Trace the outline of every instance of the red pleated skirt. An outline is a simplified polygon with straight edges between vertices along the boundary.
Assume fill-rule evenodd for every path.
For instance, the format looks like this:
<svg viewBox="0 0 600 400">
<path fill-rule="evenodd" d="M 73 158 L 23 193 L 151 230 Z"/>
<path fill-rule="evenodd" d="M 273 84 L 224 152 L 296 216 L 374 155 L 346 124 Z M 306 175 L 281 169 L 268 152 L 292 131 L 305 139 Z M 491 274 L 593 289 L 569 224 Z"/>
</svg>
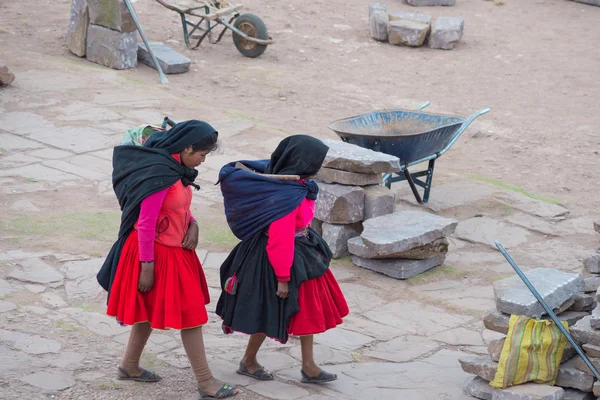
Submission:
<svg viewBox="0 0 600 400">
<path fill-rule="evenodd" d="M 288 334 L 295 336 L 302 336 L 322 333 L 343 323 L 342 319 L 349 314 L 349 309 L 344 296 L 332 272 L 329 268 L 323 276 L 305 281 L 300 285 L 298 294 L 299 312 L 293 315 L 288 326 Z"/>
<path fill-rule="evenodd" d="M 138 279 L 140 272 L 140 268 L 137 231 L 133 230 L 123 248 L 111 290 L 107 310 L 107 314 L 116 318 L 121 324 L 130 325 L 140 322 L 150 322 L 153 329 L 182 329 L 198 327 L 207 323 L 208 319 L 206 307 L 210 300 L 207 283 L 202 267 L 195 251 L 174 247 L 170 247 L 155 243 L 154 283 L 152 289 L 145 293 L 138 292 Z"/>
</svg>

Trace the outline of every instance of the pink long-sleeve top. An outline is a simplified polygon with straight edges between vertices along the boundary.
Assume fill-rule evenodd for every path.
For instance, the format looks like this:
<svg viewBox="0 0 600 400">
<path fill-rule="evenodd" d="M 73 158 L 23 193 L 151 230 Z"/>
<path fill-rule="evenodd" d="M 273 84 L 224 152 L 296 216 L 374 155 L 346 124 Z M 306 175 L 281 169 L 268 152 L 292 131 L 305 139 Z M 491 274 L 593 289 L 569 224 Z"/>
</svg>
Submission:
<svg viewBox="0 0 600 400">
<path fill-rule="evenodd" d="M 270 262 L 279 282 L 288 282 L 290 279 L 290 272 L 294 258 L 295 240 L 296 232 L 305 229 L 311 222 L 314 216 L 315 208 L 315 200 L 304 199 L 297 208 L 287 215 L 273 222 L 268 229 L 268 241 L 266 251 Z"/>
</svg>

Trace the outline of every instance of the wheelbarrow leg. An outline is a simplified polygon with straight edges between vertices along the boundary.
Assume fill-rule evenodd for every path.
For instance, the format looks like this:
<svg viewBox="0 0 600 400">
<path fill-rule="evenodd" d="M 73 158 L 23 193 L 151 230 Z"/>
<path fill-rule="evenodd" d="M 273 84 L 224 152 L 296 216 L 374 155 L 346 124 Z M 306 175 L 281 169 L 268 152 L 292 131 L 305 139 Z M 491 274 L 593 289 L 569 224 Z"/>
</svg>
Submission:
<svg viewBox="0 0 600 400">
<path fill-rule="evenodd" d="M 434 159 L 429 161 L 429 162 L 426 179 L 424 190 L 423 201 L 423 203 L 428 203 L 431 187 L 432 182 L 432 178 L 434 170 L 435 163 L 435 159 Z"/>
<path fill-rule="evenodd" d="M 405 177 L 409 184 L 415 198 L 419 204 L 423 204 L 423 201 L 417 189 L 414 181 L 408 169 L 404 169 L 404 173 Z"/>
</svg>

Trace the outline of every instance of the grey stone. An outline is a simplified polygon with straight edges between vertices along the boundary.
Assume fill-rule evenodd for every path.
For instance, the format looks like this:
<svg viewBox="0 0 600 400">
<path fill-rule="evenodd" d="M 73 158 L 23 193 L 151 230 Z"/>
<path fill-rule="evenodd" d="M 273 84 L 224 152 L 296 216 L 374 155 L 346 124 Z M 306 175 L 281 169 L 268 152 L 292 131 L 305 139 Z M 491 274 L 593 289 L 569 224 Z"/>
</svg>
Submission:
<svg viewBox="0 0 600 400">
<path fill-rule="evenodd" d="M 565 312 L 575 305 L 576 299 L 578 299 L 577 295 L 576 295 L 569 299 L 557 308 L 552 311 L 557 315 L 561 314 L 561 313 Z M 572 310 L 575 311 L 582 311 L 580 310 Z"/>
<path fill-rule="evenodd" d="M 465 383 L 463 387 L 465 394 L 483 400 L 492 400 L 492 392 L 494 389 L 490 386 L 488 381 L 485 380 L 478 376 L 468 379 Z"/>
<path fill-rule="evenodd" d="M 286 400 L 294 400 L 307 397 L 308 396 L 312 397 L 306 389 L 293 385 L 276 381 L 272 381 L 268 382 L 263 382 L 255 383 L 247 387 L 247 389 L 267 398 Z"/>
<path fill-rule="evenodd" d="M 389 44 L 415 47 L 419 47 L 423 45 L 430 31 L 431 27 L 429 23 L 403 19 L 403 20 L 390 21 L 387 25 L 387 33 Z"/>
<path fill-rule="evenodd" d="M 364 214 L 365 197 L 363 189 L 355 186 L 333 185 L 321 183 L 319 186 L 319 194 L 315 208 L 315 218 L 331 224 L 349 224 L 359 222 L 363 220 Z"/>
<path fill-rule="evenodd" d="M 329 347 L 335 349 L 343 351 L 352 351 L 357 350 L 374 341 L 374 339 L 366 335 L 344 329 L 339 328 L 335 329 L 329 330 L 315 337 L 315 342 Z"/>
<path fill-rule="evenodd" d="M 526 383 L 500 390 L 495 388 L 492 393 L 492 400 L 562 400 L 564 395 L 564 391 L 561 387 L 532 383 Z"/>
<path fill-rule="evenodd" d="M 578 356 L 573 358 L 572 363 L 573 366 L 580 371 L 581 371 L 593 376 L 593 374 L 589 368 L 580 356 Z M 600 358 L 588 357 L 593 366 L 598 370 L 600 367 Z"/>
<path fill-rule="evenodd" d="M 369 4 L 369 18 L 373 12 L 377 10 L 386 12 L 387 11 L 387 7 L 386 4 L 378 3 L 373 3 Z"/>
<path fill-rule="evenodd" d="M 480 333 L 476 331 L 467 329 L 463 327 L 458 327 L 449 330 L 432 335 L 430 338 L 439 342 L 451 345 L 460 346 L 484 346 L 485 344 L 482 337 Z"/>
<path fill-rule="evenodd" d="M 11 331 L 3 329 L 0 329 L 0 342 L 11 342 L 16 350 L 20 350 L 28 354 L 37 355 L 51 353 L 58 353 L 61 349 L 61 344 L 56 341 L 48 339 L 35 335 L 31 335 L 15 331 Z"/>
<path fill-rule="evenodd" d="M 191 63 L 190 59 L 178 53 L 169 47 L 162 43 L 150 43 L 151 48 L 162 69 L 165 74 L 177 74 L 184 73 L 188 71 Z M 144 64 L 156 69 L 151 56 L 143 42 L 137 44 L 138 46 L 138 60 Z"/>
<path fill-rule="evenodd" d="M 476 356 L 470 357 L 459 358 L 459 362 L 463 371 L 480 377 L 489 382 L 493 380 L 496 374 L 498 364 L 492 360 L 489 356 Z"/>
<path fill-rule="evenodd" d="M 355 256 L 352 257 L 352 262 L 357 266 L 377 272 L 393 278 L 402 280 L 411 278 L 435 267 L 443 264 L 446 255 L 439 255 L 432 258 L 423 260 L 393 259 L 368 259 Z"/>
<path fill-rule="evenodd" d="M 382 174 L 369 174 L 352 172 L 327 168 L 321 168 L 318 173 L 317 179 L 325 183 L 334 184 L 334 183 L 353 186 L 379 185 L 382 181 Z"/>
<path fill-rule="evenodd" d="M 428 15 L 416 13 L 400 12 L 389 13 L 389 21 L 407 20 L 412 21 L 423 22 L 421 23 L 431 24 L 432 20 L 432 17 Z"/>
<path fill-rule="evenodd" d="M 596 292 L 597 292 L 598 288 L 600 288 L 600 276 L 595 275 L 593 276 L 588 276 L 584 278 L 584 287 L 582 291 L 587 293 Z M 597 293 L 596 296 L 598 298 Z"/>
<path fill-rule="evenodd" d="M 99 335 L 106 336 L 114 336 L 123 332 L 127 329 L 122 327 L 111 317 L 93 312 L 84 312 L 83 310 L 76 308 L 67 308 L 60 310 L 60 312 L 74 318 L 79 323 L 84 326 L 89 330 Z"/>
<path fill-rule="evenodd" d="M 15 76 L 5 64 L 1 61 L 0 62 L 0 86 L 7 85 L 11 84 L 14 80 Z"/>
<path fill-rule="evenodd" d="M 583 288 L 583 279 L 580 274 L 571 274 L 550 268 L 537 268 L 524 273 L 551 308 L 556 308 L 572 297 Z M 537 318 L 541 317 L 545 312 L 541 305 L 517 275 L 505 279 L 496 281 L 493 284 L 496 301 L 497 310 L 509 314 L 522 315 Z"/>
<path fill-rule="evenodd" d="M 428 244 L 402 252 L 388 254 L 384 256 L 376 257 L 371 257 L 372 253 L 359 236 L 348 241 L 349 250 L 351 254 L 364 258 L 389 259 L 409 259 L 420 260 L 432 258 L 439 255 L 446 254 L 448 251 L 448 241 L 446 238 L 438 239 Z"/>
<path fill-rule="evenodd" d="M 549 219 L 567 215 L 570 211 L 564 207 L 556 204 L 549 203 L 544 201 L 534 199 L 520 193 L 512 192 L 495 193 L 495 199 L 500 202 L 511 207 L 536 216 Z"/>
<path fill-rule="evenodd" d="M 564 391 L 564 395 L 563 400 L 596 400 L 596 395 L 595 397 L 592 393 L 588 393 L 580 391 L 575 389 L 565 388 Z"/>
<path fill-rule="evenodd" d="M 121 32 L 133 32 L 137 29 L 132 16 L 126 6 L 124 0 L 88 0 L 89 8 L 89 16 L 91 24 L 97 25 Z"/>
<path fill-rule="evenodd" d="M 13 303 L 7 301 L 1 300 L 0 301 L 0 313 L 2 313 L 14 310 L 15 308 L 16 310 L 16 305 Z"/>
<path fill-rule="evenodd" d="M 464 19 L 460 18 L 444 17 L 440 17 L 435 19 L 432 24 L 430 37 L 429 40 L 429 47 L 433 49 L 441 49 L 450 50 L 454 48 L 455 43 L 459 41 L 462 38 L 464 30 Z"/>
<path fill-rule="evenodd" d="M 0 279 L 0 298 L 1 298 L 14 291 L 14 289 L 7 281 Z"/>
<path fill-rule="evenodd" d="M 492 340 L 488 345 L 488 353 L 493 361 L 498 362 L 500 358 L 501 352 L 505 342 L 505 338 L 501 338 L 503 339 Z"/>
<path fill-rule="evenodd" d="M 600 221 L 597 221 L 593 223 L 594 227 L 594 230 L 599 233 L 600 233 Z"/>
<path fill-rule="evenodd" d="M 600 381 L 593 383 L 593 394 L 596 396 L 600 397 Z"/>
<path fill-rule="evenodd" d="M 23 282 L 43 284 L 50 284 L 54 283 L 58 284 L 62 284 L 63 280 L 63 275 L 40 259 L 26 259 L 28 260 L 23 260 L 16 264 L 16 268 L 9 274 L 9 278 L 15 279 Z"/>
<path fill-rule="evenodd" d="M 350 255 L 348 248 L 348 240 L 355 237 L 359 236 L 362 231 L 362 224 L 358 223 L 345 225 L 336 225 L 325 223 L 322 224 L 322 236 L 332 252 L 334 258 L 338 258 Z"/>
<path fill-rule="evenodd" d="M 74 54 L 80 57 L 84 57 L 86 52 L 87 34 L 89 19 L 89 14 L 87 0 L 72 0 L 69 28 L 67 32 L 66 43 L 67 48 Z"/>
<path fill-rule="evenodd" d="M 315 218 L 314 217 L 311 223 L 311 227 L 317 234 L 322 235 L 322 230 L 323 222 Z"/>
<path fill-rule="evenodd" d="M 323 167 L 367 174 L 374 173 L 380 174 L 394 172 L 398 172 L 400 169 L 399 159 L 393 156 L 363 148 L 358 146 L 340 141 L 332 140 L 324 140 L 323 142 L 330 148 L 322 166 Z"/>
<path fill-rule="evenodd" d="M 63 307 L 67 305 L 67 304 L 63 299 L 63 298 L 58 295 L 54 293 L 43 293 L 41 296 L 42 300 L 49 305 L 53 307 Z"/>
<path fill-rule="evenodd" d="M 600 253 L 596 253 L 591 256 L 585 259 L 583 262 L 584 267 L 591 273 L 600 273 Z"/>
<path fill-rule="evenodd" d="M 428 338 L 424 337 L 408 335 L 399 337 L 388 341 L 379 343 L 363 353 L 370 357 L 376 358 L 393 362 L 407 362 L 421 357 L 439 348 L 440 344 Z"/>
<path fill-rule="evenodd" d="M 67 389 L 75 384 L 75 380 L 71 377 L 58 375 L 43 371 L 42 371 L 21 378 L 20 380 L 32 386 L 37 387 L 41 389 L 55 391 L 61 391 Z"/>
<path fill-rule="evenodd" d="M 40 210 L 40 209 L 34 205 L 31 201 L 26 199 L 21 199 L 23 200 L 18 200 L 13 203 L 10 208 L 11 210 L 16 211 L 37 212 L 41 211 Z"/>
<path fill-rule="evenodd" d="M 90 61 L 118 70 L 135 68 L 137 65 L 137 37 L 135 32 L 127 32 L 123 33 L 100 26 L 90 24 L 88 28 L 88 33 L 86 54 L 86 58 Z"/>
<path fill-rule="evenodd" d="M 585 343 L 582 346 L 582 347 L 588 357 L 591 357 L 600 358 L 600 345 L 596 345 Z"/>
<path fill-rule="evenodd" d="M 590 325 L 592 329 L 599 330 L 600 328 L 600 305 L 596 305 L 591 314 Z"/>
<path fill-rule="evenodd" d="M 600 0 L 570 0 L 576 2 L 589 5 L 598 6 L 600 7 Z M 599 395 L 600 397 L 600 394 Z"/>
<path fill-rule="evenodd" d="M 376 217 L 393 213 L 395 210 L 395 193 L 386 187 L 380 185 L 364 186 L 365 199 L 364 220 L 370 219 Z"/>
<path fill-rule="evenodd" d="M 597 304 L 596 296 L 591 294 L 587 294 L 582 292 L 575 294 L 574 299 L 575 300 L 573 304 L 569 309 L 569 311 L 590 311 L 594 309 L 598 303 Z"/>
<path fill-rule="evenodd" d="M 339 364 L 352 363 L 353 358 L 350 352 L 337 350 L 324 345 L 316 344 L 314 347 L 314 356 L 316 364 L 332 365 Z M 289 348 L 290 355 L 300 362 L 302 358 L 300 346 L 294 346 Z M 269 364 L 265 365 L 269 365 L 269 369 L 274 368 Z M 347 323 L 345 319 L 343 323 Z"/>
<path fill-rule="evenodd" d="M 521 227 L 514 227 L 489 217 L 479 217 L 471 218 L 460 222 L 456 229 L 456 237 L 471 242 L 484 244 L 496 249 L 495 245 L 495 241 L 499 241 L 507 248 L 515 247 L 527 242 L 529 232 Z"/>
<path fill-rule="evenodd" d="M 373 39 L 380 41 L 386 41 L 388 38 L 388 16 L 387 12 L 379 10 L 374 10 L 369 17 L 370 34 Z"/>
<path fill-rule="evenodd" d="M 453 6 L 456 4 L 456 0 L 407 0 L 407 4 L 414 6 Z"/>
<path fill-rule="evenodd" d="M 559 369 L 558 376 L 555 383 L 557 386 L 577 389 L 586 392 L 591 392 L 594 381 L 594 377 L 575 368 L 575 359 L 574 359 L 562 365 Z"/>
</svg>

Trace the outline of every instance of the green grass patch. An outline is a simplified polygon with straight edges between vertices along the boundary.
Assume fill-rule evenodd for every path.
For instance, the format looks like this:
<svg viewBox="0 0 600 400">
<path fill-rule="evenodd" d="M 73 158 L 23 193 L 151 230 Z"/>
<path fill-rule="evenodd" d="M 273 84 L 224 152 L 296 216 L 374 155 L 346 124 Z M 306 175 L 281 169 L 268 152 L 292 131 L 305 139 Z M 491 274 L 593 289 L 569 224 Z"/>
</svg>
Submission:
<svg viewBox="0 0 600 400">
<path fill-rule="evenodd" d="M 62 234 L 80 239 L 111 241 L 116 239 L 120 223 L 120 213 L 114 212 L 97 212 L 95 213 L 76 213 L 45 217 L 35 217 L 19 215 L 12 219 L 8 220 L 4 220 L 0 222 L 0 227 L 3 232 L 20 237 L 51 235 L 55 235 Z"/>
<path fill-rule="evenodd" d="M 419 285 L 437 281 L 443 278 L 451 278 L 449 279 L 460 277 L 465 275 L 465 272 L 456 270 L 455 268 L 449 265 L 443 265 L 434 268 L 421 274 L 414 277 L 408 279 L 407 282 L 411 285 Z"/>
<path fill-rule="evenodd" d="M 487 183 L 510 191 L 522 194 L 530 198 L 552 204 L 562 205 L 566 203 L 566 202 L 548 197 L 541 196 L 533 194 L 529 192 L 525 189 L 520 187 L 507 184 L 497 180 L 480 176 L 473 174 L 466 174 L 466 176 L 472 179 Z"/>
<path fill-rule="evenodd" d="M 240 242 L 226 225 L 219 225 L 211 223 L 203 223 L 199 225 L 200 242 L 202 245 L 209 244 L 227 248 L 233 248 Z"/>
</svg>

